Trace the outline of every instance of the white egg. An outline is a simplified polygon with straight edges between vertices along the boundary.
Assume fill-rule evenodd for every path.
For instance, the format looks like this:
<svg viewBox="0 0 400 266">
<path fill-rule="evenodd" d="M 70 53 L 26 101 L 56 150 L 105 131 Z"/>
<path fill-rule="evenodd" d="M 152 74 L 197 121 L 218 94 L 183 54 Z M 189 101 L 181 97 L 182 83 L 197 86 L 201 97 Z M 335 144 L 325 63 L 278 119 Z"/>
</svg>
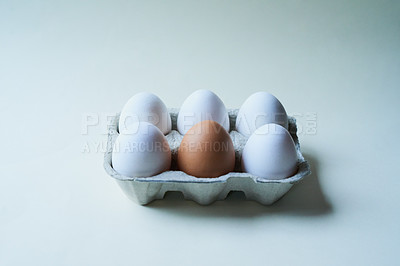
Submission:
<svg viewBox="0 0 400 266">
<path fill-rule="evenodd" d="M 177 127 L 179 132 L 184 135 L 190 128 L 201 121 L 210 120 L 217 122 L 226 130 L 229 131 L 229 117 L 226 109 L 224 104 L 220 98 L 214 93 L 208 90 L 197 90 L 189 96 L 185 100 L 180 109 L 177 120 Z"/>
<path fill-rule="evenodd" d="M 119 123 L 119 133 L 128 133 L 133 130 L 132 125 L 140 121 L 147 122 L 151 123 L 159 128 L 164 135 L 170 132 L 172 124 L 170 115 L 165 105 L 159 97 L 151 93 L 146 92 L 142 92 L 137 94 L 130 98 L 123 108 L 120 116 Z"/>
<path fill-rule="evenodd" d="M 147 122 L 134 123 L 133 127 L 136 128 L 135 133 L 125 134 L 123 133 L 118 136 L 114 144 L 112 155 L 112 166 L 121 175 L 132 177 L 146 177 L 158 174 L 169 169 L 171 164 L 171 152 L 166 138 L 160 130 L 155 126 Z"/>
<path fill-rule="evenodd" d="M 267 124 L 257 129 L 249 138 L 243 150 L 242 157 L 242 171 L 267 179 L 283 179 L 294 175 L 297 171 L 297 155 L 295 145 L 292 138 L 287 130 L 282 126 L 275 124 Z"/>
<path fill-rule="evenodd" d="M 286 112 L 283 106 L 277 98 L 271 94 L 266 92 L 257 92 L 248 97 L 239 110 L 237 117 L 236 124 L 236 130 L 240 133 L 246 136 L 250 136 L 255 130 L 263 125 L 270 123 L 278 124 L 282 126 L 287 129 L 288 127 L 288 121 Z"/>
</svg>

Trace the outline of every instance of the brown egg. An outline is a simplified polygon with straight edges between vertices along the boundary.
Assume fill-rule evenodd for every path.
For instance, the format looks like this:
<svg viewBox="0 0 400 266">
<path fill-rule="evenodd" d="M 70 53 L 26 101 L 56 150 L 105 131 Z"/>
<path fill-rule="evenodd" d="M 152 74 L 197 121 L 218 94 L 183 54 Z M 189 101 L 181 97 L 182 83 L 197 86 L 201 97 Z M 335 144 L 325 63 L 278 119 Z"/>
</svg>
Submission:
<svg viewBox="0 0 400 266">
<path fill-rule="evenodd" d="M 207 120 L 196 124 L 185 134 L 178 150 L 177 160 L 178 168 L 188 174 L 197 177 L 209 177 L 211 178 L 223 175 L 233 171 L 235 163 L 235 153 L 232 141 L 227 131 L 218 123 L 214 121 Z"/>
</svg>

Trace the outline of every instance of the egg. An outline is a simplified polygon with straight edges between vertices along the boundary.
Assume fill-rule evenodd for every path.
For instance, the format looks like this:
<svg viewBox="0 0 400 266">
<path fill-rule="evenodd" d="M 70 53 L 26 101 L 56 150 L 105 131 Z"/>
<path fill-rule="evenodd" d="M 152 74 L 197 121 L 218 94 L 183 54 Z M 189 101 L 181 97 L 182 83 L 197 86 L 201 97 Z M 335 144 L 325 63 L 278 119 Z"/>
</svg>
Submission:
<svg viewBox="0 0 400 266">
<path fill-rule="evenodd" d="M 229 117 L 226 109 L 224 104 L 220 98 L 214 93 L 208 90 L 198 90 L 188 96 L 182 105 L 178 114 L 177 123 L 177 128 L 179 132 L 183 135 L 193 126 L 201 121 L 210 120 L 218 122 L 226 131 L 229 131 Z"/>
<path fill-rule="evenodd" d="M 236 130 L 240 133 L 248 137 L 258 128 L 263 125 L 270 123 L 275 123 L 280 125 L 287 129 L 288 129 L 288 120 L 287 115 L 285 109 L 281 103 L 276 97 L 269 93 L 265 92 L 257 92 L 248 97 L 239 110 L 236 121 Z"/>
<path fill-rule="evenodd" d="M 277 124 L 266 124 L 257 129 L 249 138 L 243 150 L 242 154 L 241 163 L 243 171 L 267 179 L 283 179 L 294 175 L 297 171 L 297 155 L 295 145 L 292 138 L 287 130 L 283 127 Z"/>
<path fill-rule="evenodd" d="M 113 147 L 112 158 L 112 165 L 115 171 L 122 175 L 130 177 L 146 177 L 158 174 L 169 169 L 171 164 L 171 152 L 166 138 L 160 130 L 152 124 L 147 122 L 139 122 L 132 125 L 136 128 L 135 133 L 126 134 L 122 133 L 117 137 Z"/>
<path fill-rule="evenodd" d="M 129 133 L 135 129 L 133 125 L 138 122 L 148 122 L 156 126 L 160 129 L 163 134 L 170 133 L 172 124 L 170 115 L 165 105 L 159 97 L 151 93 L 146 92 L 142 92 L 137 94 L 130 98 L 123 108 L 120 115 L 119 122 L 119 133 Z"/>
<path fill-rule="evenodd" d="M 235 153 L 232 141 L 228 133 L 218 122 L 207 120 L 198 123 L 188 130 L 184 136 L 178 150 L 177 161 L 178 168 L 188 174 L 196 177 L 207 178 L 207 177 L 214 178 L 228 173 L 234 171 L 235 161 Z"/>
</svg>

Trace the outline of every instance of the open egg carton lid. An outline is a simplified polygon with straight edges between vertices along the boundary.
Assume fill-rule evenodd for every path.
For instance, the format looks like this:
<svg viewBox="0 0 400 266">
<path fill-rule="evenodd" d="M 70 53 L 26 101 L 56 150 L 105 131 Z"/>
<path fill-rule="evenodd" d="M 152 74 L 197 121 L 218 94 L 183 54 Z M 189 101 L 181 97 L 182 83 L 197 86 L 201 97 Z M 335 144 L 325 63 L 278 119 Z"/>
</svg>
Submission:
<svg viewBox="0 0 400 266">
<path fill-rule="evenodd" d="M 107 173 L 116 180 L 128 198 L 142 205 L 145 205 L 156 199 L 163 199 L 166 192 L 171 191 L 181 191 L 185 199 L 192 200 L 200 204 L 205 205 L 209 204 L 217 200 L 224 200 L 230 191 L 243 191 L 248 200 L 254 200 L 265 205 L 270 205 L 276 201 L 289 191 L 293 184 L 298 182 L 311 173 L 310 166 L 301 153 L 297 132 L 296 120 L 292 117 L 288 116 L 289 127 L 289 131 L 294 141 L 297 153 L 298 161 L 297 159 L 298 170 L 296 174 L 290 177 L 283 179 L 266 179 L 247 173 L 240 171 L 241 154 L 248 138 L 236 131 L 235 126 L 238 109 L 228 109 L 230 124 L 230 136 L 233 142 L 235 153 L 235 171 L 219 177 L 213 178 L 200 178 L 189 175 L 176 169 L 176 161 L 178 149 L 183 137 L 177 130 L 177 118 L 179 109 L 175 108 L 170 108 L 169 112 L 171 116 L 172 124 L 172 131 L 166 135 L 172 154 L 172 159 L 171 170 L 149 177 L 129 177 L 118 174 L 112 167 L 112 150 L 116 139 L 118 135 L 118 128 L 119 114 L 116 115 L 109 126 L 107 148 L 104 158 L 104 167 Z"/>
</svg>

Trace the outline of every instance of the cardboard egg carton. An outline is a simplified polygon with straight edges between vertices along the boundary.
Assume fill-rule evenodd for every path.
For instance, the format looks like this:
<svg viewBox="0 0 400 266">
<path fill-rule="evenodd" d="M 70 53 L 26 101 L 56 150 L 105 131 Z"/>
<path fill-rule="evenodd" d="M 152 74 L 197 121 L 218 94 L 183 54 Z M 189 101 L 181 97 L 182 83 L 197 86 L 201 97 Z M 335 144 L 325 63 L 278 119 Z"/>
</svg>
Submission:
<svg viewBox="0 0 400 266">
<path fill-rule="evenodd" d="M 248 173 L 241 172 L 241 154 L 248 138 L 236 131 L 235 126 L 238 109 L 229 109 L 228 111 L 230 122 L 230 136 L 233 142 L 235 153 L 235 171 L 216 178 L 198 178 L 187 174 L 177 169 L 176 164 L 177 152 L 183 137 L 177 130 L 177 118 L 179 109 L 169 109 L 172 121 L 172 131 L 166 137 L 170 146 L 172 154 L 172 159 L 171 170 L 149 177 L 129 177 L 118 174 L 112 167 L 112 151 L 114 143 L 118 134 L 118 129 L 119 113 L 115 116 L 109 128 L 107 146 L 107 148 L 104 159 L 104 168 L 109 175 L 116 180 L 119 185 L 128 198 L 142 205 L 146 205 L 154 200 L 163 199 L 166 192 L 171 191 L 179 191 L 183 193 L 185 199 L 194 201 L 202 205 L 207 205 L 217 200 L 224 200 L 230 191 L 243 191 L 248 200 L 253 200 L 265 205 L 270 205 L 279 199 L 290 190 L 293 185 L 298 182 L 311 173 L 309 165 L 301 153 L 297 132 L 296 120 L 292 117 L 288 116 L 289 126 L 289 131 L 294 141 L 297 153 L 298 161 L 298 170 L 296 174 L 286 179 L 274 180 L 267 179 L 252 175 Z"/>
</svg>

